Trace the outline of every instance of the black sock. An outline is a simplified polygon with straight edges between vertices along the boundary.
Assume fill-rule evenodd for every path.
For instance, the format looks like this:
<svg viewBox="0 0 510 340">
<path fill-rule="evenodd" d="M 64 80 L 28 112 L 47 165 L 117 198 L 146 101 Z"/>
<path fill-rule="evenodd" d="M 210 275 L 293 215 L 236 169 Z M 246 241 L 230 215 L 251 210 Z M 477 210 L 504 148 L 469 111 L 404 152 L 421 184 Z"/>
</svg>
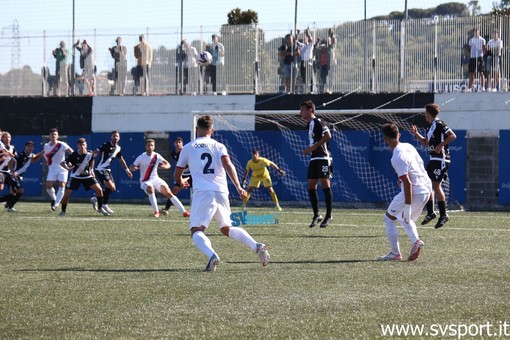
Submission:
<svg viewBox="0 0 510 340">
<path fill-rule="evenodd" d="M 326 214 L 325 218 L 330 218 L 332 215 L 332 206 L 333 196 L 331 188 L 323 188 L 322 191 L 323 191 L 325 196 L 326 210 Z"/>
<path fill-rule="evenodd" d="M 434 202 L 433 200 L 429 200 L 426 205 L 427 211 L 427 215 L 432 215 L 434 212 Z"/>
<path fill-rule="evenodd" d="M 318 216 L 319 215 L 318 208 L 318 194 L 316 189 L 308 189 L 311 204 L 314 214 L 314 216 Z"/>
<path fill-rule="evenodd" d="M 63 204 L 62 202 L 61 208 L 62 212 L 66 213 L 64 212 L 66 212 L 67 204 Z"/>
<path fill-rule="evenodd" d="M 23 194 L 21 193 L 17 193 L 16 195 L 11 197 L 7 202 L 8 203 L 8 207 L 11 208 L 15 205 Z"/>
<path fill-rule="evenodd" d="M 440 215 L 441 216 L 445 216 L 446 214 L 446 203 L 445 201 L 441 201 L 439 202 L 438 200 L 438 204 Z"/>
<path fill-rule="evenodd" d="M 110 195 L 113 192 L 108 188 L 106 188 L 103 192 L 103 204 L 108 204 Z"/>
<path fill-rule="evenodd" d="M 170 199 L 167 199 L 167 201 L 164 209 L 167 210 L 169 210 L 173 203 L 172 203 Z"/>
<path fill-rule="evenodd" d="M 98 210 L 100 211 L 103 205 L 103 197 L 97 197 Z"/>
</svg>

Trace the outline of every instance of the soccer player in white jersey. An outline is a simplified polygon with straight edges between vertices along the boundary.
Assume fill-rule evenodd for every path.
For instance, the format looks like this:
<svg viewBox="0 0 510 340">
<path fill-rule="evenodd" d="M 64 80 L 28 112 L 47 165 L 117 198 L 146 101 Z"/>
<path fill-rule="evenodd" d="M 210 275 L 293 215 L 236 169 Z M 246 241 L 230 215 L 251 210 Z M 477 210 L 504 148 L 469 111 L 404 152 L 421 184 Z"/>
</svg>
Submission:
<svg viewBox="0 0 510 340">
<path fill-rule="evenodd" d="M 417 259 L 424 244 L 419 238 L 415 222 L 420 215 L 432 191 L 432 185 L 423 163 L 422 159 L 414 147 L 408 143 L 402 143 L 399 141 L 400 135 L 398 127 L 394 124 L 385 124 L 382 129 L 384 139 L 392 151 L 391 163 L 398 177 L 398 182 L 401 189 L 400 193 L 396 195 L 390 204 L 385 214 L 384 221 L 387 236 L 391 247 L 391 251 L 387 255 L 379 257 L 378 260 L 385 261 L 399 261 L 403 259 L 400 251 L 398 231 L 396 224 L 396 220 L 398 220 L 410 238 L 412 243 L 412 249 L 407 261 L 413 261 Z"/>
<path fill-rule="evenodd" d="M 228 195 L 227 173 L 233 183 L 241 199 L 246 199 L 247 193 L 241 186 L 235 168 L 230 159 L 225 146 L 211 138 L 214 131 L 214 122 L 212 116 L 201 116 L 197 121 L 196 131 L 198 136 L 196 140 L 186 144 L 180 154 L 174 174 L 175 183 L 184 184 L 182 176 L 184 169 L 188 166 L 193 180 L 193 198 L 191 208 L 190 229 L 193 241 L 197 248 L 209 258 L 205 271 L 214 271 L 220 259 L 213 248 L 209 239 L 204 232 L 214 217 L 217 221 L 222 234 L 244 244 L 257 254 L 263 266 L 267 265 L 269 258 L 266 244 L 256 242 L 250 234 L 242 228 L 238 227 L 233 228 L 230 216 L 231 212 Z"/>
<path fill-rule="evenodd" d="M 48 167 L 48 171 L 46 181 L 46 190 L 51 200 L 51 209 L 55 211 L 63 198 L 65 191 L 65 187 L 68 177 L 68 171 L 61 166 L 61 163 L 65 160 L 66 152 L 71 153 L 75 151 L 68 145 L 64 142 L 58 140 L 59 134 L 58 129 L 54 128 L 50 130 L 49 137 L 50 140 L 43 146 L 43 153 Z M 58 191 L 56 194 L 54 187 L 55 182 L 58 182 Z"/>
<path fill-rule="evenodd" d="M 184 217 L 189 217 L 190 215 L 177 197 L 173 195 L 167 183 L 158 176 L 157 168 L 170 169 L 170 163 L 158 153 L 154 151 L 155 147 L 155 141 L 152 139 L 146 139 L 145 144 L 145 152 L 136 158 L 134 162 L 130 167 L 130 171 L 133 172 L 139 169 L 140 171 L 140 188 L 149 196 L 149 200 L 153 209 L 154 217 L 158 218 L 160 214 L 155 193 L 157 191 L 167 198 L 171 200 L 174 205 L 180 210 Z"/>
</svg>

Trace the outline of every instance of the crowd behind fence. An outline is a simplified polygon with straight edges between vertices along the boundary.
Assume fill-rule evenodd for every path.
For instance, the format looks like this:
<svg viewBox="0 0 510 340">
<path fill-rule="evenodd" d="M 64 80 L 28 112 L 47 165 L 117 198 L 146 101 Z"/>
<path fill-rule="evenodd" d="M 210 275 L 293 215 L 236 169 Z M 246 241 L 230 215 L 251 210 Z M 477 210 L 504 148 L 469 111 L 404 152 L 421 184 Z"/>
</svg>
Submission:
<svg viewBox="0 0 510 340">
<path fill-rule="evenodd" d="M 315 47 L 308 60 L 292 59 L 291 76 L 298 75 L 290 90 L 285 87 L 285 74 L 281 49 L 286 35 L 292 33 L 289 25 L 258 26 L 254 25 L 223 25 L 219 27 L 199 27 L 185 28 L 181 33 L 179 28 L 156 28 L 109 30 L 44 31 L 39 33 L 18 31 L 4 32 L 0 38 L 0 95 L 17 96 L 58 96 L 54 50 L 63 40 L 68 50 L 66 76 L 71 86 L 59 95 L 86 95 L 91 91 L 80 65 L 80 52 L 73 47 L 78 39 L 87 41 L 92 50 L 90 62 L 94 64 L 93 77 L 95 95 L 132 95 L 141 94 L 135 50 L 141 34 L 153 50 L 147 77 L 149 90 L 146 95 L 193 94 L 268 93 L 290 92 L 297 93 L 326 92 L 405 92 L 409 91 L 436 92 L 463 91 L 467 88 L 469 52 L 465 47 L 475 27 L 479 27 L 483 38 L 489 41 L 491 32 L 497 30 L 503 42 L 500 83 L 495 87 L 500 91 L 507 91 L 510 58 L 508 53 L 510 17 L 437 17 L 428 19 L 388 20 L 370 20 L 328 25 L 314 23 L 298 25 L 297 40 L 304 41 L 308 33 Z M 198 53 L 213 48 L 212 35 L 217 35 L 224 48 L 224 63 L 215 62 L 216 88 L 213 92 L 210 67 L 195 67 L 190 58 L 183 61 L 181 43 L 184 38 Z M 109 48 L 114 47 L 117 37 L 121 37 L 126 50 L 126 72 L 125 87 L 120 94 L 115 82 L 115 61 Z M 326 59 L 320 51 L 330 48 L 328 63 L 324 66 Z M 481 90 L 480 84 L 475 83 L 475 88 Z"/>
</svg>

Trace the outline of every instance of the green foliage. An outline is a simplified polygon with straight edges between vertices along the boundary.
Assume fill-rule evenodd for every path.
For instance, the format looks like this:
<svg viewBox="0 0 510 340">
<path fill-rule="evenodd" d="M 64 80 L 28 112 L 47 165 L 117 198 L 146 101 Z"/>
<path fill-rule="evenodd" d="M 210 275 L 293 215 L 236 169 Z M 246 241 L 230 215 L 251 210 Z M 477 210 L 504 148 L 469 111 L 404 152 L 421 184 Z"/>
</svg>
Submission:
<svg viewBox="0 0 510 340">
<path fill-rule="evenodd" d="M 228 24 L 231 25 L 236 25 L 257 24 L 258 22 L 258 15 L 256 11 L 250 10 L 243 11 L 242 12 L 240 8 L 236 8 L 232 10 L 227 14 L 228 20 Z"/>
<path fill-rule="evenodd" d="M 436 230 L 429 226 L 418 229 L 426 248 L 415 263 L 378 263 L 375 258 L 389 251 L 383 223 L 383 210 L 334 210 L 334 222 L 329 228 L 307 228 L 312 216 L 311 209 L 284 208 L 278 225 L 255 225 L 245 227 L 255 239 L 268 244 L 272 261 L 264 269 L 256 256 L 243 245 L 221 235 L 215 223 L 206 231 L 222 260 L 215 273 L 203 273 L 207 260 L 194 246 L 189 234 L 188 223 L 173 207 L 168 216 L 153 219 L 148 201 L 143 205 L 109 204 L 115 211 L 115 216 L 103 217 L 94 212 L 88 204 L 70 203 L 66 218 L 58 218 L 47 203 L 26 203 L 21 200 L 15 213 L 2 212 L 0 228 L 0 333 L 3 338 L 172 338 L 199 339 L 258 338 L 371 339 L 381 337 L 380 324 L 487 324 L 508 321 L 510 268 L 508 242 L 510 219 L 507 213 L 450 212 L 451 219 L 443 229 Z M 400 228 L 400 238 L 403 255 L 407 257 L 410 247 L 409 239 Z M 274 213 L 267 209 L 247 209 L 250 214 Z"/>
<path fill-rule="evenodd" d="M 449 3 L 441 4 L 434 8 L 422 9 L 408 9 L 408 17 L 414 19 L 418 19 L 429 18 L 433 17 L 437 15 L 442 16 L 465 17 L 470 15 L 470 12 L 468 8 L 464 3 L 454 2 Z M 372 19 L 379 20 L 394 20 L 392 19 L 400 20 L 404 18 L 404 13 L 399 11 L 394 11 L 385 16 L 377 16 Z"/>
</svg>

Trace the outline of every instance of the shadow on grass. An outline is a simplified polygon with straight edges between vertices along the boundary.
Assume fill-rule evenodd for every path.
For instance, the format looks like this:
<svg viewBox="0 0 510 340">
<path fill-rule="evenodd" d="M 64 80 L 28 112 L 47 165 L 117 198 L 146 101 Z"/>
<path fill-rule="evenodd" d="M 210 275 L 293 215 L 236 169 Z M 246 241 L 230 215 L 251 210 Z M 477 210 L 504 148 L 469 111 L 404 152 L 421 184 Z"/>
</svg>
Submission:
<svg viewBox="0 0 510 340">
<path fill-rule="evenodd" d="M 376 260 L 325 260 L 321 261 L 321 260 L 317 261 L 313 260 L 295 260 L 293 261 L 270 261 L 268 266 L 282 264 L 312 264 L 310 265 L 317 264 L 339 264 L 358 263 L 381 262 Z M 241 264 L 258 263 L 255 261 L 226 261 L 226 263 L 235 264 Z"/>
<path fill-rule="evenodd" d="M 375 238 L 379 238 L 386 237 L 386 235 L 347 235 L 343 236 L 339 235 L 278 235 L 279 238 L 304 238 L 331 239 L 354 239 Z"/>
<path fill-rule="evenodd" d="M 21 272 L 85 272 L 108 273 L 140 273 L 173 272 L 199 272 L 202 270 L 196 269 L 102 269 L 84 268 L 74 267 L 72 268 L 58 268 L 50 269 L 52 268 L 32 269 L 19 269 L 14 271 Z"/>
</svg>

